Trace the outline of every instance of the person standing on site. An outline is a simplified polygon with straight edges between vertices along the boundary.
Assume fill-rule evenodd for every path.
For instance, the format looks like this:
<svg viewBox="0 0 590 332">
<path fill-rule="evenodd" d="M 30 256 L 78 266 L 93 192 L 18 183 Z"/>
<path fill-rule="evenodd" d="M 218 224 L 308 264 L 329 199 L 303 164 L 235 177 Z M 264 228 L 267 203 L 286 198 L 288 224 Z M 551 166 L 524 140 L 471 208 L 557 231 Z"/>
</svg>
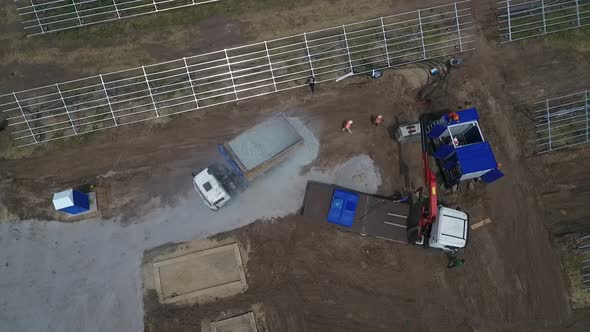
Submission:
<svg viewBox="0 0 590 332">
<path fill-rule="evenodd" d="M 464 265 L 465 259 L 460 259 L 455 255 L 451 253 L 447 253 L 448 262 L 447 267 L 448 268 L 460 267 Z"/>
<path fill-rule="evenodd" d="M 352 133 L 351 130 L 351 129 L 353 122 L 352 120 L 348 120 L 343 123 L 342 131 L 347 131 L 348 133 Z"/>
<path fill-rule="evenodd" d="M 315 87 L 316 81 L 315 77 L 312 76 L 308 78 L 306 83 L 309 85 L 312 95 L 315 91 Z"/>
<path fill-rule="evenodd" d="M 379 114 L 375 117 L 373 122 L 376 127 L 377 127 L 383 123 L 383 116 Z"/>
<path fill-rule="evenodd" d="M 458 113 L 456 112 L 453 112 L 449 113 L 449 123 L 458 122 L 459 122 L 460 118 Z"/>
</svg>

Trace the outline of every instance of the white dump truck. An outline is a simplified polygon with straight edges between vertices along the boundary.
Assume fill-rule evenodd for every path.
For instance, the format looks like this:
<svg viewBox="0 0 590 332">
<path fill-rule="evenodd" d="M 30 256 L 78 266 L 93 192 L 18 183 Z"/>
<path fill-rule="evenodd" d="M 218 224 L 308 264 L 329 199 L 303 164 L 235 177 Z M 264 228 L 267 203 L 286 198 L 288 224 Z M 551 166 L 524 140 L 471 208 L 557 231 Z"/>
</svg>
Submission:
<svg viewBox="0 0 590 332">
<path fill-rule="evenodd" d="M 284 115 L 280 114 L 257 125 L 244 132 L 228 142 L 218 145 L 218 149 L 225 162 L 215 163 L 204 169 L 193 174 L 193 183 L 195 190 L 209 208 L 216 211 L 227 204 L 235 194 L 245 189 L 251 181 L 259 175 L 265 172 L 285 159 L 291 151 L 303 142 L 303 138 L 291 123 Z"/>
</svg>

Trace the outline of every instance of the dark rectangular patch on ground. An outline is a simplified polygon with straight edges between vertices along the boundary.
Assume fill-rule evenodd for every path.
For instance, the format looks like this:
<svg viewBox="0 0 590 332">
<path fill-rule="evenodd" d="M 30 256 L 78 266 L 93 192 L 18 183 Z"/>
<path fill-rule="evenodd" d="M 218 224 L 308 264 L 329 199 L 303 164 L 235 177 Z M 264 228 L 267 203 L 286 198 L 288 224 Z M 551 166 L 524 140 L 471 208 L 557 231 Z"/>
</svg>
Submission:
<svg viewBox="0 0 590 332">
<path fill-rule="evenodd" d="M 353 224 L 350 228 L 344 227 L 340 228 L 360 234 L 403 243 L 408 243 L 407 236 L 408 218 L 410 218 L 410 205 L 405 203 L 398 202 L 388 199 L 362 193 L 333 185 L 310 181 L 307 185 L 304 199 L 303 214 L 306 220 L 314 222 L 328 223 L 327 217 L 332 201 L 332 197 L 335 189 L 341 189 L 359 194 L 359 199 Z"/>
</svg>

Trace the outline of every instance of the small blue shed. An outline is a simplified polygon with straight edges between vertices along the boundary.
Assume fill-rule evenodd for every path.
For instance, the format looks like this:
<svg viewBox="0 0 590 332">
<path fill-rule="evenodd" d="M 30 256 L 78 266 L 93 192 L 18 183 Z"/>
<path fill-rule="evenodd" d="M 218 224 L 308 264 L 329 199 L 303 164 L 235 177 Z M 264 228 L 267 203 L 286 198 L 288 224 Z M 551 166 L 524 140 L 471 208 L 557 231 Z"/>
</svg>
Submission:
<svg viewBox="0 0 590 332">
<path fill-rule="evenodd" d="M 435 149 L 433 155 L 439 162 L 447 186 L 453 186 L 464 180 L 479 178 L 488 183 L 495 181 L 504 175 L 500 170 L 490 145 L 484 138 L 479 125 L 479 116 L 476 108 L 471 108 L 444 115 L 427 130 L 427 135 L 433 141 Z"/>
<path fill-rule="evenodd" d="M 53 204 L 56 210 L 61 211 L 67 213 L 71 215 L 76 215 L 81 214 L 90 210 L 90 204 L 89 195 L 73 189 L 71 189 L 53 194 Z"/>
</svg>

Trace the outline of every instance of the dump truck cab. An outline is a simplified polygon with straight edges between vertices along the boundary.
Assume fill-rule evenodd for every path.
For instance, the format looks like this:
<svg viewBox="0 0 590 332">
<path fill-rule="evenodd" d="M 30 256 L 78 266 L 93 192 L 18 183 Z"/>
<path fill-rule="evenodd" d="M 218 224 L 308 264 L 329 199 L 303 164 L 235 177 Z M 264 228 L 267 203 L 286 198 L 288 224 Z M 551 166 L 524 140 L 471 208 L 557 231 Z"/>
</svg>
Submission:
<svg viewBox="0 0 590 332">
<path fill-rule="evenodd" d="M 222 184 L 211 171 L 210 168 L 206 168 L 199 173 L 193 176 L 193 185 L 196 191 L 203 200 L 207 206 L 213 210 L 217 210 L 225 205 L 231 198 L 229 194 Z"/>
<path fill-rule="evenodd" d="M 464 248 L 467 244 L 469 223 L 468 222 L 468 215 L 461 211 L 441 206 L 438 206 L 438 217 L 436 222 L 431 225 L 430 236 L 428 243 L 428 247 L 440 249 L 444 251 L 453 251 Z"/>
</svg>

